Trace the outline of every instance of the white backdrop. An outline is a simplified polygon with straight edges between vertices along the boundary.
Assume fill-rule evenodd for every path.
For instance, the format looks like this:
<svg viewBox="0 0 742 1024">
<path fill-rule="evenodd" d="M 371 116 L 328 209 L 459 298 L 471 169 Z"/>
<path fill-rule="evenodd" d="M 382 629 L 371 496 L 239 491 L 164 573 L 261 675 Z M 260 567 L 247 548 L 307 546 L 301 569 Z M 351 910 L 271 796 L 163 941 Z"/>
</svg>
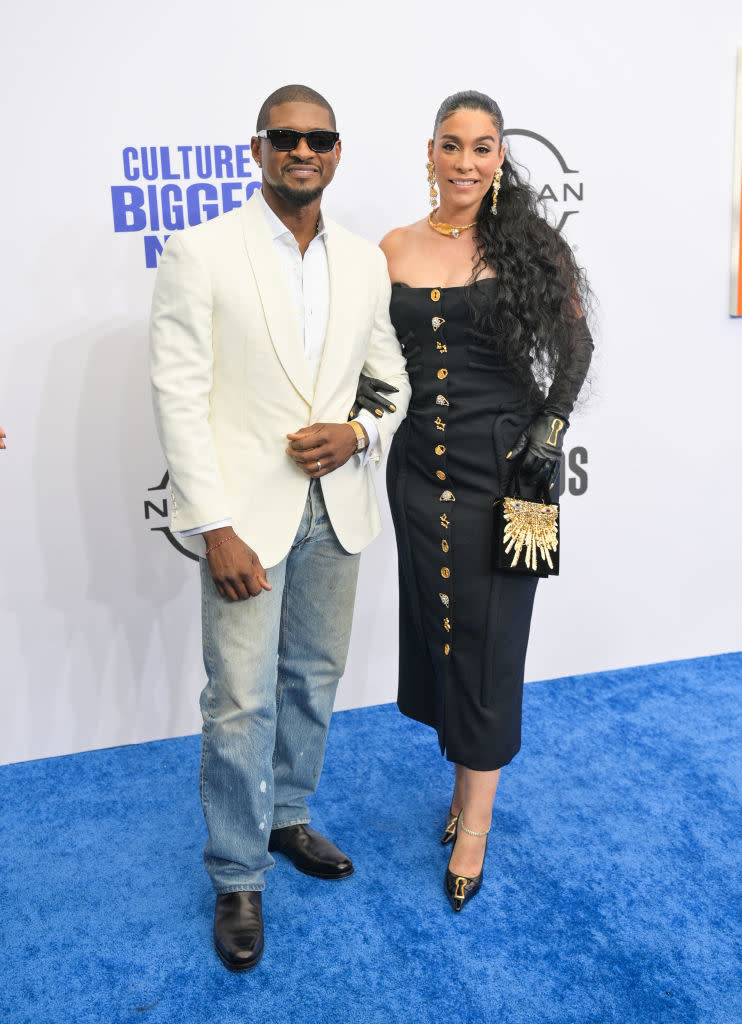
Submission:
<svg viewBox="0 0 742 1024">
<path fill-rule="evenodd" d="M 499 99 L 508 128 L 529 129 L 553 143 L 575 174 L 566 176 L 543 143 L 512 136 L 513 154 L 532 168 L 537 187 L 550 186 L 555 217 L 573 210 L 564 227 L 601 298 L 593 394 L 567 436 L 567 447 L 586 449 L 588 460 L 564 500 L 563 576 L 540 586 L 526 676 L 535 679 L 739 649 L 742 555 L 736 537 L 741 499 L 739 384 L 742 374 L 742 321 L 727 317 L 736 46 L 742 41 L 742 10 L 737 0 L 702 5 L 626 0 L 609 11 L 589 0 L 494 6 L 481 0 L 456 8 L 439 0 L 407 5 L 379 0 L 370 8 L 286 0 L 278 13 L 230 0 L 131 1 L 120 12 L 86 0 L 59 6 L 48 1 L 8 13 L 3 41 L 5 285 L 0 418 L 9 448 L 0 454 L 0 500 L 3 534 L 0 615 L 3 727 L 0 761 L 12 761 L 198 731 L 197 696 L 202 684 L 196 564 L 177 552 L 157 530 L 163 493 L 157 492 L 165 467 L 154 432 L 145 362 L 146 324 L 154 274 L 145 264 L 143 231 L 114 232 L 111 187 L 126 185 L 122 154 L 125 147 L 247 145 L 261 100 L 285 81 L 305 81 L 334 103 L 345 146 L 341 168 L 325 199 L 329 215 L 371 239 L 426 214 L 425 145 L 439 100 L 461 88 L 477 88 Z M 396 562 L 390 525 L 364 556 L 351 654 L 338 707 L 392 701 L 396 683 Z"/>
</svg>

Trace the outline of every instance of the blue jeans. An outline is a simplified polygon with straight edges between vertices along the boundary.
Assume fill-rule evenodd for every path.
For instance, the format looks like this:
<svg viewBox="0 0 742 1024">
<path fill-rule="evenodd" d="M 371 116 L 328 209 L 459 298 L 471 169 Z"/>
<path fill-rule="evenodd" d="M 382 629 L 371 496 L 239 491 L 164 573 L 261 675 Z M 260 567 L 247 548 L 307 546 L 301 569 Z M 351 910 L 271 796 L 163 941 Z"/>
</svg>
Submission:
<svg viewBox="0 0 742 1024">
<path fill-rule="evenodd" d="M 205 559 L 201 560 L 203 653 L 208 681 L 200 700 L 203 721 L 200 793 L 209 836 L 203 855 L 216 893 L 265 889 L 265 873 L 275 863 L 267 848 L 271 829 L 310 821 L 306 800 L 318 785 L 337 685 L 346 663 L 360 555 L 348 555 L 338 542 L 326 511 L 319 480 L 311 482 L 301 523 L 287 557 L 266 572 L 272 589 L 243 601 L 231 602 L 218 594 Z"/>
</svg>

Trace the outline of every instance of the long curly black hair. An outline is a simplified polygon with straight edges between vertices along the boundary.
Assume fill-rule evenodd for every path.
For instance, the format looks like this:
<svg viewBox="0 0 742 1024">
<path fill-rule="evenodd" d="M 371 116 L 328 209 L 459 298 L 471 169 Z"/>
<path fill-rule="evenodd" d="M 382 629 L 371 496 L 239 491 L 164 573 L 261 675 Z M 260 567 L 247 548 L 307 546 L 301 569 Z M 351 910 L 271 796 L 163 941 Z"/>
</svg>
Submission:
<svg viewBox="0 0 742 1024">
<path fill-rule="evenodd" d="M 491 214 L 491 190 L 486 192 L 479 209 L 476 222 L 477 259 L 467 293 L 473 316 L 476 341 L 494 348 L 518 375 L 527 390 L 532 390 L 535 384 L 542 390 L 553 376 L 558 365 L 570 365 L 572 353 L 572 336 L 576 321 L 592 309 L 592 295 L 585 273 L 578 265 L 570 247 L 560 232 L 548 223 L 542 205 L 535 191 L 518 172 L 512 158 L 506 157 L 503 163 L 496 217 Z M 483 111 L 490 116 L 502 142 L 504 123 L 499 105 L 487 95 L 474 91 L 462 91 L 447 97 L 440 106 L 435 121 L 434 138 L 444 120 L 456 111 L 466 109 Z M 474 283 L 486 266 L 494 271 L 498 281 L 494 302 L 488 289 L 486 302 Z"/>
</svg>

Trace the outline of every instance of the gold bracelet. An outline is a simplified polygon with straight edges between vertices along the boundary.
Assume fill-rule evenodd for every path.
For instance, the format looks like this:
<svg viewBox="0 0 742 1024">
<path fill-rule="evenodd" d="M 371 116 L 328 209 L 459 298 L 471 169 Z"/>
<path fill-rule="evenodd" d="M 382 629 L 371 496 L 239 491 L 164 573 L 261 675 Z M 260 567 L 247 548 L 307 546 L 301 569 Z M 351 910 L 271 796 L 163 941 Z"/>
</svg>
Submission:
<svg viewBox="0 0 742 1024">
<path fill-rule="evenodd" d="M 226 537 L 210 547 L 206 547 L 205 555 L 207 556 L 219 547 L 224 544 L 228 542 L 233 540 L 238 539 L 238 535 L 234 534 L 233 535 Z"/>
</svg>

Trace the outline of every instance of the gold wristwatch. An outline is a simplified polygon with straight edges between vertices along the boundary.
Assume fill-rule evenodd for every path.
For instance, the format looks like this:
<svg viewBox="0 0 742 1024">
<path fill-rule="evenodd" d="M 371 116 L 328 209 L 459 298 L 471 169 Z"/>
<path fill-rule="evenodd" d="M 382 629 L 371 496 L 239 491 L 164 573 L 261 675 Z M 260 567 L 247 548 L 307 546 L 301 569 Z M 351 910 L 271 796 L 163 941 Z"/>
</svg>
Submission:
<svg viewBox="0 0 742 1024">
<path fill-rule="evenodd" d="M 365 449 L 368 444 L 368 440 L 361 424 L 355 421 L 349 421 L 349 424 L 353 429 L 357 437 L 357 444 L 356 451 L 359 452 Z"/>
</svg>

